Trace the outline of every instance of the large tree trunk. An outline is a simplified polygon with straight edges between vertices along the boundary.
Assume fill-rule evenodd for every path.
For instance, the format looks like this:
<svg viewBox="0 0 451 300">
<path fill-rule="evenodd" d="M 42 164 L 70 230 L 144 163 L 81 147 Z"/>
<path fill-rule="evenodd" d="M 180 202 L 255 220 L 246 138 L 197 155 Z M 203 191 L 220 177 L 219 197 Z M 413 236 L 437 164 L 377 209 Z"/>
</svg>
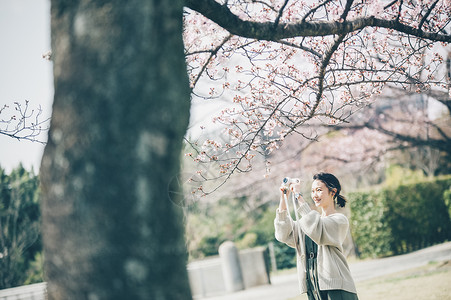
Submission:
<svg viewBox="0 0 451 300">
<path fill-rule="evenodd" d="M 93 0 L 63 1 L 52 0 L 51 17 L 55 93 L 51 128 L 41 167 L 43 195 L 43 234 L 49 299 L 191 299 L 186 269 L 186 253 L 180 209 L 170 201 L 168 191 L 171 179 L 178 174 L 182 139 L 187 127 L 189 116 L 189 89 L 183 52 L 182 31 L 182 1 L 135 0 L 129 1 L 97 1 Z"/>
</svg>

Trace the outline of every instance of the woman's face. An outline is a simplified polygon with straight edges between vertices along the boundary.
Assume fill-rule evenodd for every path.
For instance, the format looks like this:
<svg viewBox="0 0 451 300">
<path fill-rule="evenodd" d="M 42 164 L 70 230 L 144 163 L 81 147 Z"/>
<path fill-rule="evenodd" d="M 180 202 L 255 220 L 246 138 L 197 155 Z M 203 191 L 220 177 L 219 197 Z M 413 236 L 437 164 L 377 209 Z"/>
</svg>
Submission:
<svg viewBox="0 0 451 300">
<path fill-rule="evenodd" d="M 324 208 L 328 206 L 333 205 L 333 193 L 329 191 L 329 190 L 323 181 L 319 180 L 314 180 L 312 184 L 312 187 L 311 196 L 316 206 Z"/>
</svg>

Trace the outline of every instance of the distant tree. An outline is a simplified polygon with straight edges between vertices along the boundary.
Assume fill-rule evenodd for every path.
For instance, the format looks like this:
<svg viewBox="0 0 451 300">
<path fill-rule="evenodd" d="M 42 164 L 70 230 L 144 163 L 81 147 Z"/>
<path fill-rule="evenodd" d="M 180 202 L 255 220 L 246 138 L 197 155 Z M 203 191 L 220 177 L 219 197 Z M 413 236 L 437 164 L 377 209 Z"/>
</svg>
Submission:
<svg viewBox="0 0 451 300">
<path fill-rule="evenodd" d="M 30 281 L 37 280 L 42 281 L 42 267 L 34 266 L 34 260 L 36 255 L 41 252 L 40 227 L 39 192 L 39 178 L 31 172 L 27 172 L 21 165 L 8 175 L 0 167 L 0 289 L 7 288 L 24 284 L 30 276 L 34 278 Z"/>
<path fill-rule="evenodd" d="M 449 115 L 444 115 L 440 118 L 430 119 L 426 100 L 422 94 L 408 95 L 399 94 L 397 97 L 393 95 L 385 99 L 380 100 L 353 116 L 349 123 L 332 126 L 318 125 L 327 131 L 318 139 L 324 142 L 321 149 L 310 156 L 310 164 L 316 165 L 320 167 L 329 164 L 346 165 L 348 171 L 352 169 L 358 171 L 353 165 L 361 169 L 368 169 L 382 161 L 397 159 L 399 163 L 408 163 L 411 167 L 421 169 L 427 176 L 432 176 L 439 172 L 447 172 L 444 163 L 451 160 L 451 129 L 448 125 L 451 119 Z"/>
<path fill-rule="evenodd" d="M 416 91 L 409 88 L 390 87 L 380 96 L 380 100 L 350 119 L 350 123 L 329 127 L 333 130 L 344 130 L 351 131 L 366 130 L 369 135 L 383 135 L 386 140 L 385 147 L 381 147 L 376 151 L 375 158 L 379 157 L 383 154 L 395 150 L 406 150 L 412 159 L 413 164 L 417 163 L 417 167 L 423 170 L 425 174 L 432 176 L 439 168 L 439 160 L 451 161 L 451 129 L 450 125 L 451 119 L 451 98 L 449 90 L 451 86 L 451 52 L 448 52 L 446 62 L 442 64 L 435 75 L 441 76 L 443 84 L 448 90 L 442 87 L 432 86 L 428 88 L 419 83 Z M 441 111 L 431 112 L 431 102 L 442 103 Z M 344 151 L 343 157 L 351 157 L 349 151 Z"/>
<path fill-rule="evenodd" d="M 405 165 L 410 168 L 416 168 L 423 171 L 425 175 L 432 176 L 450 172 L 451 154 L 451 114 L 447 107 L 443 106 L 441 110 L 432 115 L 429 102 L 437 101 L 426 94 L 412 93 L 405 91 L 389 89 L 385 96 L 384 95 L 375 103 L 353 116 L 348 124 L 342 124 L 334 126 L 324 126 L 328 133 L 337 132 L 328 142 L 323 144 L 323 149 L 312 156 L 310 162 L 317 165 L 334 164 L 345 165 L 349 171 L 353 164 L 358 164 L 359 170 L 364 170 L 387 160 Z"/>
</svg>

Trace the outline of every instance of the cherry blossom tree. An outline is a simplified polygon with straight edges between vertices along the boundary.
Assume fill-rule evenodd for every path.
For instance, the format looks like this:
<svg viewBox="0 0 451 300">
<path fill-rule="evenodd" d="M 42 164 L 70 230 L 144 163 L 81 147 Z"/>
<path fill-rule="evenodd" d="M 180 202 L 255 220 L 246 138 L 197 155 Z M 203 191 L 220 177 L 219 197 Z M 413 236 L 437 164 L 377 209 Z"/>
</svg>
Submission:
<svg viewBox="0 0 451 300">
<path fill-rule="evenodd" d="M 331 130 L 340 130 L 345 136 L 356 137 L 359 143 L 354 142 L 354 148 L 338 147 L 335 152 L 340 154 L 334 157 L 343 162 L 363 161 L 361 156 L 370 163 L 383 159 L 385 154 L 396 151 L 402 151 L 412 156 L 411 165 L 419 167 L 429 176 L 435 175 L 435 171 L 439 169 L 438 163 L 441 156 L 443 161 L 450 161 L 451 135 L 451 128 L 449 127 L 450 117 L 449 113 L 443 114 L 439 117 L 433 118 L 428 110 L 428 101 L 435 101 L 423 94 L 411 95 L 407 93 L 394 98 L 383 100 L 365 110 L 365 115 L 359 114 L 360 118 L 352 118 L 351 124 L 340 124 Z M 364 145 L 364 151 L 357 153 L 356 144 Z M 371 141 L 378 141 L 377 144 Z"/>
<path fill-rule="evenodd" d="M 445 89 L 441 89 L 433 86 L 419 93 L 411 88 L 400 88 L 393 85 L 382 94 L 377 102 L 370 105 L 364 110 L 354 115 L 348 124 L 341 124 L 326 127 L 334 131 L 339 130 L 344 134 L 338 143 L 334 143 L 336 149 L 324 149 L 330 153 L 336 153 L 335 157 L 330 155 L 322 158 L 344 163 L 361 162 L 365 168 L 380 160 L 388 153 L 400 150 L 408 156 L 411 165 L 420 169 L 428 176 L 433 176 L 438 171 L 446 171 L 446 161 L 450 161 L 451 155 L 451 129 L 449 125 L 451 118 L 451 101 L 449 92 Z M 447 60 L 438 71 L 445 85 L 450 86 L 450 67 L 449 54 Z M 355 139 L 352 145 L 346 145 L 345 141 L 350 138 Z M 359 150 L 359 146 L 365 148 Z"/>
<path fill-rule="evenodd" d="M 202 169 L 193 180 L 219 179 L 219 184 L 209 189 L 201 185 L 196 188 L 202 193 L 208 194 L 229 179 L 233 173 L 252 171 L 252 163 L 257 156 L 265 157 L 280 146 L 287 136 L 296 133 L 308 140 L 316 140 L 320 133 L 311 126 L 347 124 L 354 113 L 375 101 L 388 84 L 421 92 L 428 91 L 433 87 L 445 94 L 449 93 L 449 86 L 445 78 L 438 70 L 445 60 L 443 50 L 451 40 L 449 32 L 450 12 L 450 1 L 427 0 L 421 1 L 291 1 L 287 0 L 243 1 L 186 0 L 188 9 L 185 13 L 185 48 L 192 93 L 193 101 L 229 100 L 229 104 L 212 121 L 223 126 L 222 141 L 212 138 L 188 141 L 195 150 L 186 154 L 196 162 L 208 164 L 209 175 Z M 211 163 L 216 165 L 216 174 L 212 173 Z"/>
</svg>

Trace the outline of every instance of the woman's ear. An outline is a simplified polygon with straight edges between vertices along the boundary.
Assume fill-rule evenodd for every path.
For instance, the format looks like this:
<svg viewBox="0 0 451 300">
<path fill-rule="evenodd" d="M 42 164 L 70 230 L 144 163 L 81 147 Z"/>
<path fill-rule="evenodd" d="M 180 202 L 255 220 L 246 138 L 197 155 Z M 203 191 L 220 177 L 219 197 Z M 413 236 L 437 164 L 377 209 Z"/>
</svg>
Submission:
<svg viewBox="0 0 451 300">
<path fill-rule="evenodd" d="M 337 192 L 337 189 L 335 188 L 331 190 L 331 192 L 333 195 L 333 197 L 335 197 Z"/>
</svg>

